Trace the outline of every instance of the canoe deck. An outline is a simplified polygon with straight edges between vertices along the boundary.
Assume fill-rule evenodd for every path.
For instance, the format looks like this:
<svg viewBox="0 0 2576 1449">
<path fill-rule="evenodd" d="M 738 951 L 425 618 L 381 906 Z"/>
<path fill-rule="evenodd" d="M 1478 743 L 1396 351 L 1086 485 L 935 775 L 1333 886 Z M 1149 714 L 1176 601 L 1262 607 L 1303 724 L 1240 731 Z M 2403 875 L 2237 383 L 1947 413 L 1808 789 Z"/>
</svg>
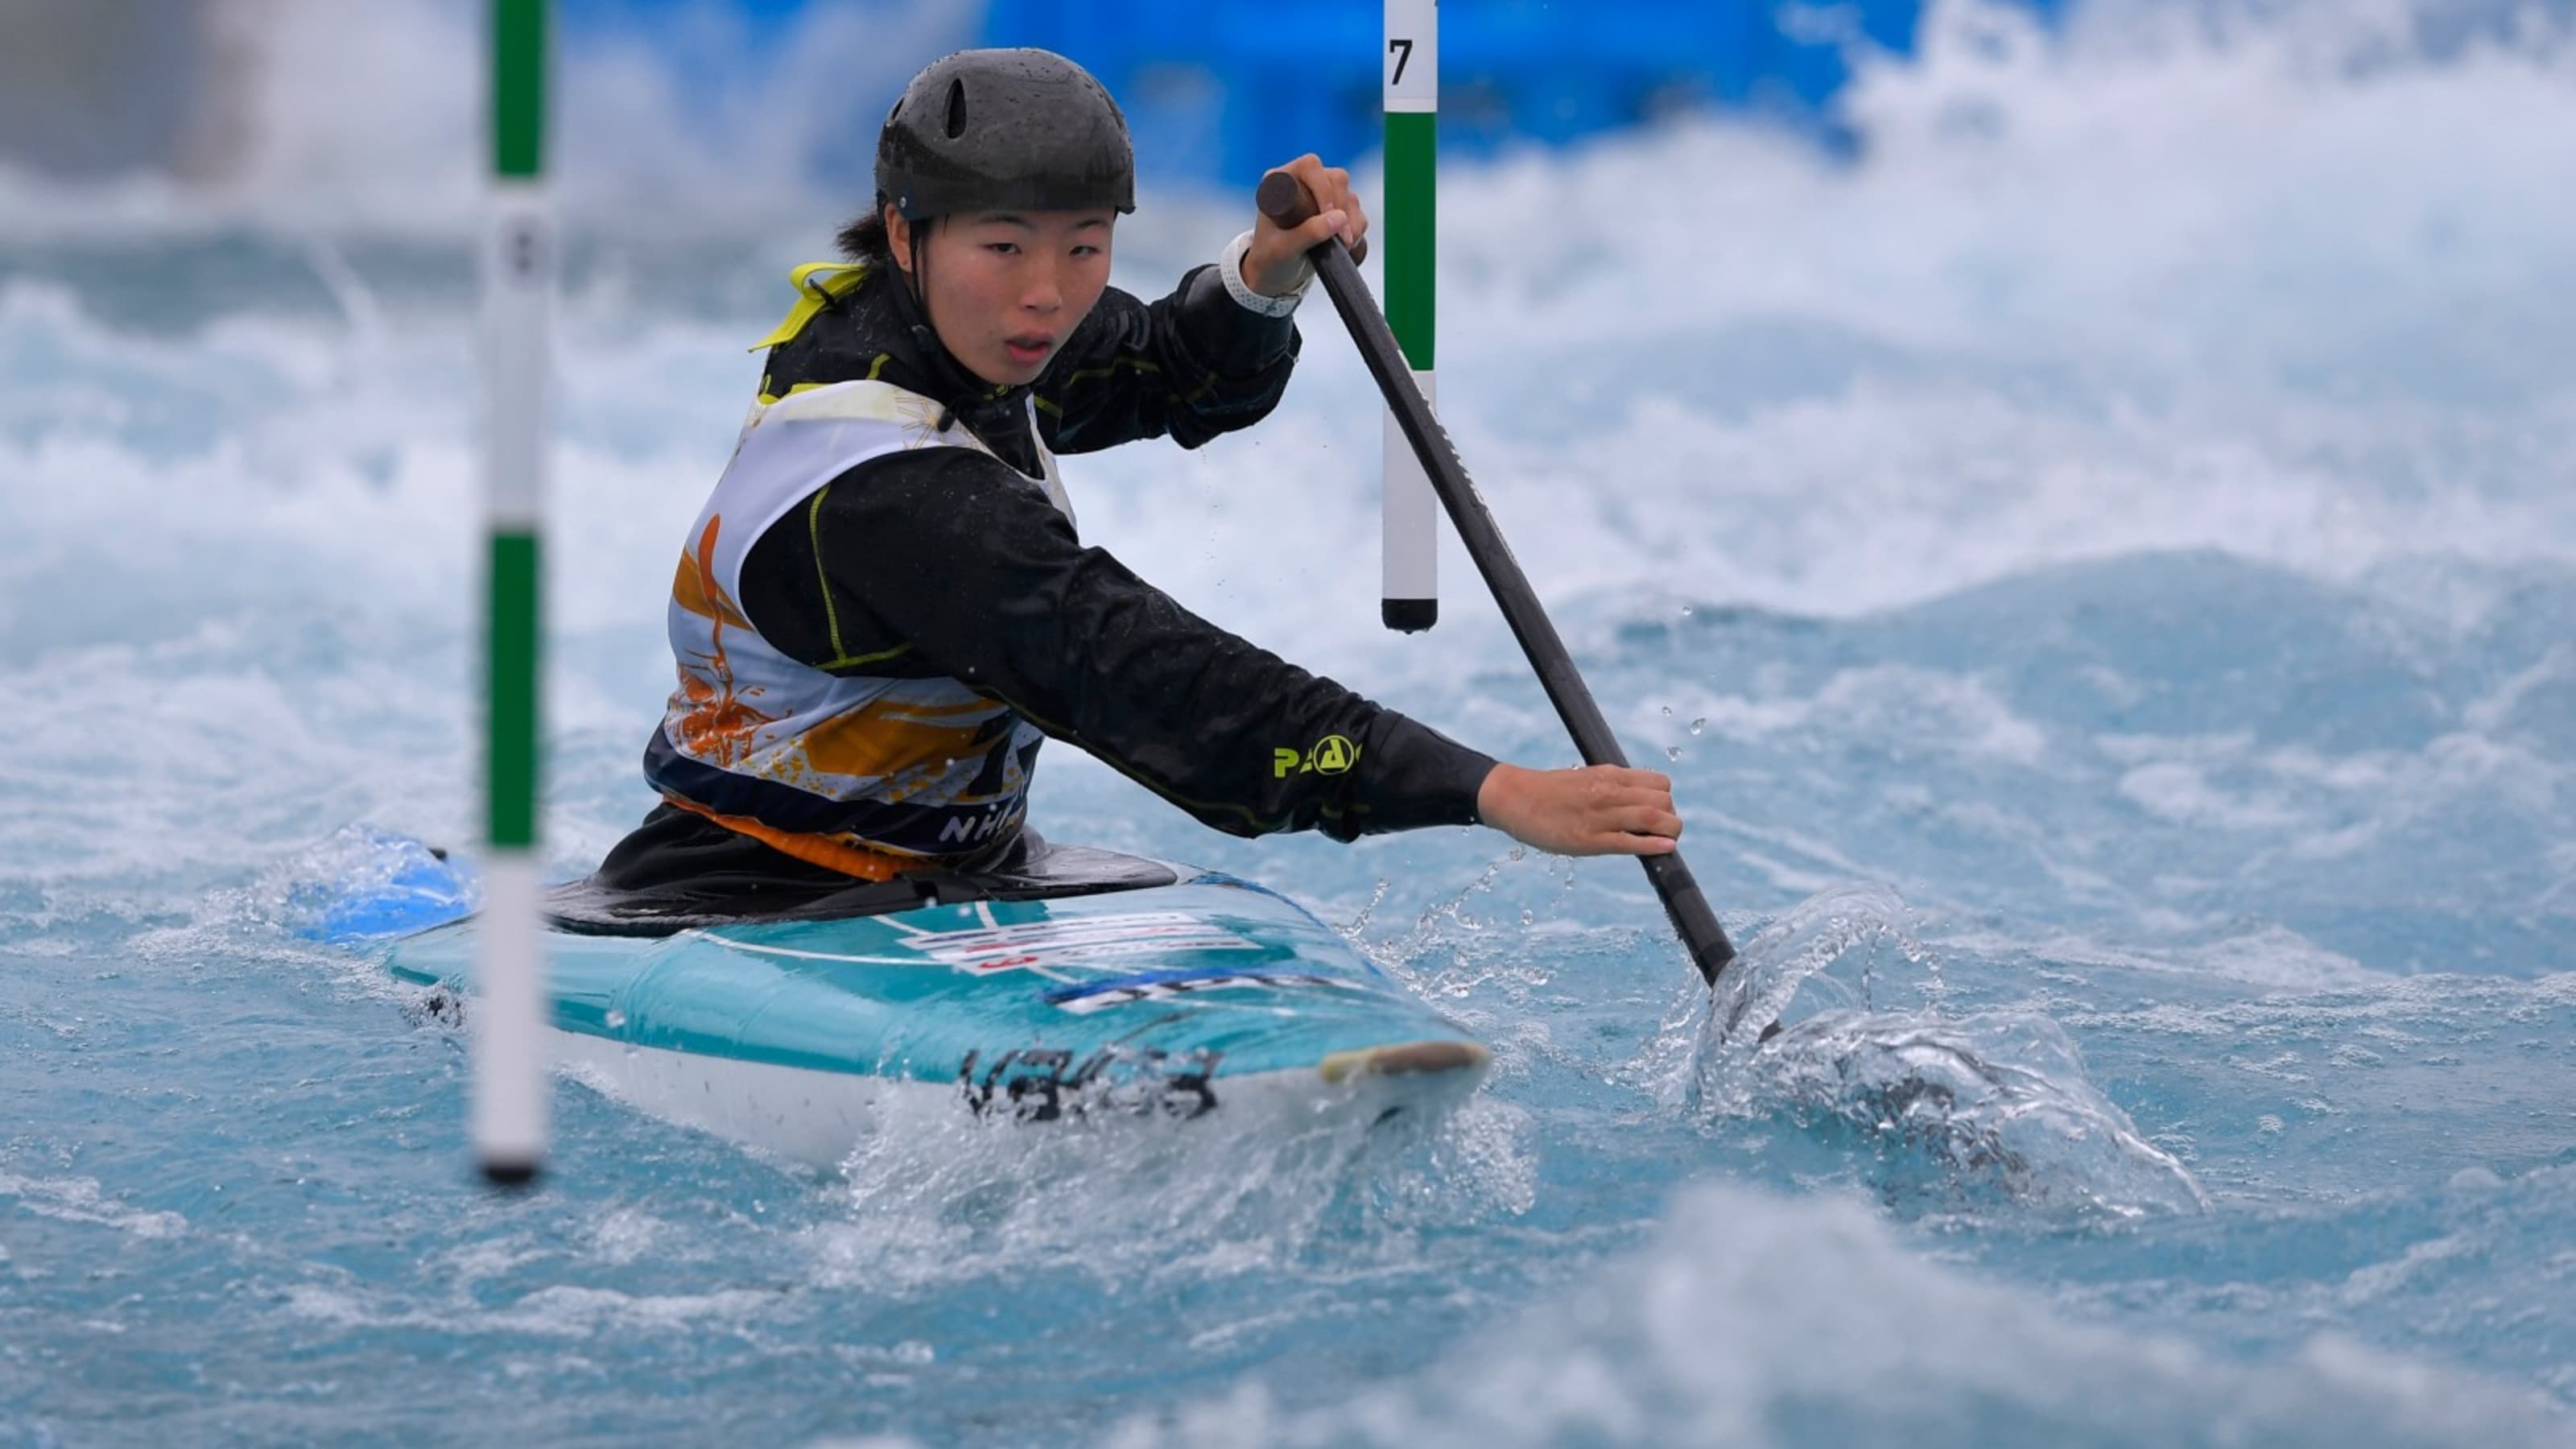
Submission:
<svg viewBox="0 0 2576 1449">
<path fill-rule="evenodd" d="M 1489 1065 L 1485 1047 L 1405 991 L 1315 916 L 1274 893 L 1231 877 L 1176 867 L 1159 886 L 1127 880 L 1105 893 L 960 901 L 844 919 L 791 919 L 693 926 L 650 937 L 550 931 L 546 980 L 557 1056 L 585 1077 L 654 1111 L 809 1159 L 845 1155 L 891 1094 L 945 1093 L 966 1116 L 1038 1122 L 1109 1113 L 1189 1119 L 1220 1111 L 1234 1119 L 1255 1101 L 1298 1112 L 1444 1108 L 1470 1093 Z M 388 965 L 397 978 L 464 997 L 470 988 L 476 924 L 468 919 L 393 942 Z"/>
</svg>

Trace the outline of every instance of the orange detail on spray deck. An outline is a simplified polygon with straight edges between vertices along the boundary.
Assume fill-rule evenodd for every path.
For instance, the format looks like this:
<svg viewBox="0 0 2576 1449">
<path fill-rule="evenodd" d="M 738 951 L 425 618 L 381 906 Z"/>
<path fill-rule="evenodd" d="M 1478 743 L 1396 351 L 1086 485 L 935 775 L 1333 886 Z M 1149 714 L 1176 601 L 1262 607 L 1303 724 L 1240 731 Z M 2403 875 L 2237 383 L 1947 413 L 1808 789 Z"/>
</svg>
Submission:
<svg viewBox="0 0 2576 1449">
<path fill-rule="evenodd" d="M 862 879 L 882 882 L 902 873 L 935 865 L 935 861 L 887 854 L 828 836 L 781 831 L 751 818 L 721 814 L 679 796 L 665 794 L 668 803 L 704 817 L 728 829 L 760 841 L 796 859 Z"/>
</svg>

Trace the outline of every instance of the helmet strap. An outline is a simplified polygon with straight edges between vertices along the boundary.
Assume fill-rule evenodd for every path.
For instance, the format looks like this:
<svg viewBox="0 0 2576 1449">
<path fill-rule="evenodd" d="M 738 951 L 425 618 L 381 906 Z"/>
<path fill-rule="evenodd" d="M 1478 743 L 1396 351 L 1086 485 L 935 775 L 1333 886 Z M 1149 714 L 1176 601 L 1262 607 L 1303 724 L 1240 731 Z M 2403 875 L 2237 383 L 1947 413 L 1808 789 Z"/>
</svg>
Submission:
<svg viewBox="0 0 2576 1449">
<path fill-rule="evenodd" d="M 907 282 L 912 291 L 920 321 L 911 325 L 915 342 L 930 356 L 938 356 L 943 349 L 931 324 L 926 279 L 926 232 L 937 218 L 922 218 L 908 227 L 911 266 Z"/>
</svg>

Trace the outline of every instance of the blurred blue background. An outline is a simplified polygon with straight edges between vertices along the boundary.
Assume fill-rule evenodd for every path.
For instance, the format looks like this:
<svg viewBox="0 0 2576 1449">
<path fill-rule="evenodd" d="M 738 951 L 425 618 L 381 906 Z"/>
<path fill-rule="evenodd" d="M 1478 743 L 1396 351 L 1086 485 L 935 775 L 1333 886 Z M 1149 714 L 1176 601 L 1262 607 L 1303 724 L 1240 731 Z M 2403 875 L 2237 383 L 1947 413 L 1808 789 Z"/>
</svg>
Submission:
<svg viewBox="0 0 2576 1449">
<path fill-rule="evenodd" d="M 1473 156 L 1519 142 L 1554 145 L 1708 106 L 1756 112 L 1810 133 L 1836 150 L 1853 143 L 1830 111 L 1862 48 L 1911 55 L 1926 0 L 1625 0 L 1608 7 L 1545 0 L 1480 0 L 1447 6 L 1441 14 L 1441 143 Z M 1383 0 L 1302 0 L 1290 9 L 1184 0 L 988 0 L 963 43 L 1040 46 L 1069 55 L 1096 73 L 1127 108 L 1147 173 L 1163 182 L 1238 182 L 1304 150 L 1357 158 L 1378 146 Z M 685 33 L 673 20 L 704 10 L 697 0 L 563 0 L 570 33 Z M 758 46 L 790 45 L 803 22 L 827 0 L 731 0 Z M 742 63 L 746 57 L 708 50 L 674 58 L 707 69 Z M 2014 0 L 2051 19 L 2075 0 Z"/>
<path fill-rule="evenodd" d="M 582 103 L 580 67 L 618 55 L 667 86 L 678 117 L 737 146 L 790 151 L 805 179 L 843 186 L 866 175 L 876 122 L 910 72 L 944 50 L 974 44 L 1046 46 L 1072 56 L 1100 75 L 1127 108 L 1151 182 L 1235 185 L 1306 149 L 1352 159 L 1377 149 L 1383 0 L 1305 0 L 1285 8 L 1156 0 L 559 0 L 567 92 Z M 1914 53 L 1928 0 L 1628 0 L 1606 7 L 1547 0 L 1480 0 L 1448 6 L 1441 19 L 1441 142 L 1453 155 L 1475 157 L 1519 144 L 1553 145 L 1710 107 L 1772 119 L 1842 153 L 1858 145 L 1833 106 L 1858 64 Z M 266 145 L 258 72 L 276 67 L 310 8 L 299 0 L 9 0 L 0 7 L 0 165 L 74 177 L 150 172 L 221 181 Z M 484 0 L 388 0 L 357 43 L 404 29 L 462 37 L 477 27 Z M 405 118 L 381 96 L 344 107 L 332 125 L 359 133 L 402 128 Z M 2055 25 L 2078 0 L 1998 0 Z M 408 62 L 423 74 L 472 63 L 465 55 L 420 49 Z"/>
<path fill-rule="evenodd" d="M 557 114 L 578 137 L 567 150 L 593 172 L 675 148 L 715 158 L 696 175 L 653 174 L 646 189 L 699 193 L 726 177 L 850 190 L 869 176 L 876 125 L 909 74 L 938 54 L 967 45 L 1039 45 L 1070 55 L 1096 72 L 1126 107 L 1150 183 L 1234 187 L 1306 149 L 1353 160 L 1378 149 L 1383 0 L 1302 0 L 1290 7 L 1203 4 L 1203 0 L 557 0 L 562 33 Z M 154 173 L 221 185 L 266 168 L 327 191 L 350 171 L 310 165 L 392 139 L 473 148 L 483 0 L 377 0 L 365 25 L 349 26 L 316 0 L 8 0 L 0 6 L 0 169 L 78 178 Z M 1928 20 L 1980 12 L 2023 16 L 2060 35 L 2084 21 L 2174 15 L 2212 35 L 2273 24 L 2292 33 L 2342 8 L 2267 0 L 1907 0 L 1626 0 L 1604 7 L 1554 0 L 1464 0 L 1440 17 L 1441 141 L 1445 155 L 1469 161 L 1521 146 L 1552 147 L 1697 112 L 1756 119 L 1848 157 L 1869 145 L 1840 105 L 1857 73 L 1919 57 Z M 2373 30 L 2375 39 L 2337 62 L 2368 68 L 2400 55 L 2440 63 L 2481 42 L 2513 48 L 2520 33 L 2576 13 L 2576 0 L 2420 0 L 2323 26 Z M 365 182 L 382 179 L 381 159 L 356 168 Z M 406 75 L 361 80 L 392 65 Z"/>
</svg>

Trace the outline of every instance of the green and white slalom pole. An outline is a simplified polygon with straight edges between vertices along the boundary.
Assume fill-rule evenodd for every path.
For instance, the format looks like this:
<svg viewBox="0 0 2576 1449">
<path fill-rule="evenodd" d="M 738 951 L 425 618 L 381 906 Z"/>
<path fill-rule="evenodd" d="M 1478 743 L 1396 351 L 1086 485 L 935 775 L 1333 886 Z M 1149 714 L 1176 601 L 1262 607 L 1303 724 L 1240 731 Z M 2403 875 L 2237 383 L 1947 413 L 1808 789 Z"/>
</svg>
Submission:
<svg viewBox="0 0 2576 1449">
<path fill-rule="evenodd" d="M 1433 352 L 1436 227 L 1436 128 L 1438 89 L 1438 0 L 1385 0 L 1384 113 L 1385 193 L 1380 229 L 1386 316 L 1423 396 L 1436 404 Z M 1383 434 L 1382 619 L 1387 628 L 1408 632 L 1431 629 L 1438 617 L 1437 560 L 1439 506 L 1430 482 L 1392 409 L 1386 414 Z"/>
<path fill-rule="evenodd" d="M 482 271 L 488 545 L 486 663 L 487 732 L 485 897 L 474 1002 L 472 1136 L 481 1171 L 497 1184 L 526 1184 L 539 1170 L 547 1130 L 538 822 L 542 502 L 547 431 L 553 229 L 542 172 L 550 0 L 490 0 L 493 185 Z"/>
</svg>

